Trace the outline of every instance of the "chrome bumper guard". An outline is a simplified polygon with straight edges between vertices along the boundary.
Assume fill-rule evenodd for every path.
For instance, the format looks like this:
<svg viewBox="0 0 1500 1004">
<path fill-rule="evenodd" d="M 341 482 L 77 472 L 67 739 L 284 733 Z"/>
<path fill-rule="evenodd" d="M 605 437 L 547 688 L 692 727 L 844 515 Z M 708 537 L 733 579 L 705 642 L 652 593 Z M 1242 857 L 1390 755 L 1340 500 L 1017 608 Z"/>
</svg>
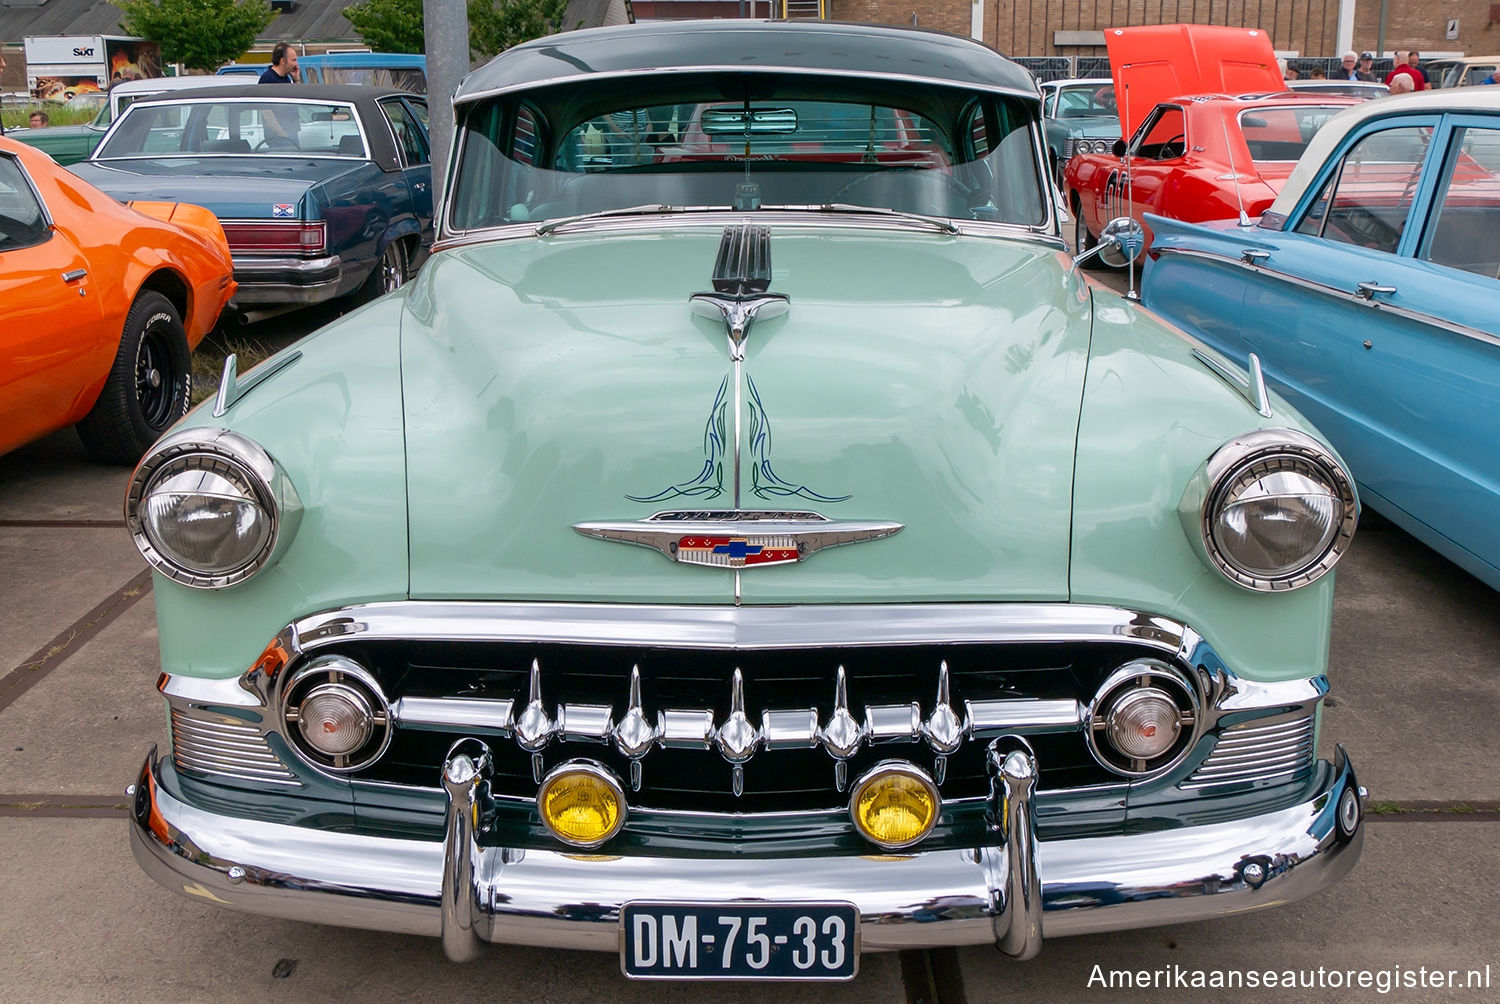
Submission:
<svg viewBox="0 0 1500 1004">
<path fill-rule="evenodd" d="M 1363 842 L 1361 793 L 1342 747 L 1331 765 L 1320 760 L 1312 794 L 1290 807 L 1228 822 L 1113 836 L 1038 841 L 1033 811 L 1036 761 L 1025 749 L 991 750 L 994 846 L 863 857 L 686 859 L 482 847 L 475 837 L 488 800 L 486 748 L 471 739 L 446 762 L 443 775 L 449 806 L 444 840 L 422 841 L 326 831 L 222 815 L 187 803 L 164 789 L 155 748 L 149 752 L 134 793 L 131 827 L 133 854 L 146 873 L 173 891 L 252 913 L 318 923 L 441 937 L 450 959 L 472 960 L 490 942 L 617 952 L 621 904 L 640 898 L 671 901 L 850 901 L 860 909 L 863 951 L 991 943 L 1017 959 L 1035 956 L 1043 938 L 1188 922 L 1282 904 L 1312 894 L 1344 877 L 1357 860 Z"/>
</svg>

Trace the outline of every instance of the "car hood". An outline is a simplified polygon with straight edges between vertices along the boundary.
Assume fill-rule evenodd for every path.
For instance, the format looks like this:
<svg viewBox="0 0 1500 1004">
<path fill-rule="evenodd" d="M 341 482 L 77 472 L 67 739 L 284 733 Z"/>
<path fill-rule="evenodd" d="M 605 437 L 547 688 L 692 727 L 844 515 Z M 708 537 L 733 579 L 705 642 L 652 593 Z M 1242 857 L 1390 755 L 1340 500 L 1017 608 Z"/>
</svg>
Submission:
<svg viewBox="0 0 1500 1004">
<path fill-rule="evenodd" d="M 407 452 L 411 594 L 418 597 L 724 603 L 738 596 L 744 603 L 1066 598 L 1074 446 L 1089 340 L 1089 295 L 1059 249 L 1034 241 L 834 228 L 772 227 L 772 289 L 791 298 L 788 313 L 756 322 L 746 342 L 737 439 L 734 382 L 725 323 L 693 312 L 689 295 L 709 288 L 721 232 L 685 226 L 645 232 L 586 232 L 473 246 L 436 255 L 409 289 L 402 329 L 402 370 Z M 820 550 L 798 563 L 734 571 L 677 563 L 658 551 L 578 534 L 578 522 L 637 521 L 663 510 L 733 510 L 738 468 L 741 509 L 812 511 L 837 521 L 889 521 L 903 525 L 895 536 Z"/>
<path fill-rule="evenodd" d="M 1179 96 L 1206 94 L 1238 94 L 1279 91 L 1285 88 L 1270 38 L 1263 30 L 1207 25 L 1171 24 L 1108 29 L 1104 34 L 1121 115 L 1122 136 L 1131 137 L 1157 104 Z"/>
<path fill-rule="evenodd" d="M 94 160 L 72 166 L 70 170 L 120 201 L 179 201 L 204 206 L 221 218 L 250 218 L 271 217 L 274 204 L 295 204 L 310 187 L 360 167 L 363 162 L 345 159 L 306 159 L 287 157 L 214 157 L 198 158 L 124 159 Z"/>
</svg>

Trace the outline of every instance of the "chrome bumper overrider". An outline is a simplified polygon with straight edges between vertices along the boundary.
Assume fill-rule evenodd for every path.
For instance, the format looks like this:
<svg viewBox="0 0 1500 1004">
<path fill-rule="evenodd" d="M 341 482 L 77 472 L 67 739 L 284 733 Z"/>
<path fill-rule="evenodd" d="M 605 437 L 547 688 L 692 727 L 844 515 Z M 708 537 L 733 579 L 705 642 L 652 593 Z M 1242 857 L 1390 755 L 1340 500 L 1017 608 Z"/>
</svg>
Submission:
<svg viewBox="0 0 1500 1004">
<path fill-rule="evenodd" d="M 1113 836 L 1038 841 L 1032 811 L 1036 764 L 1024 750 L 994 755 L 993 846 L 895 855 L 701 859 L 482 847 L 474 838 L 486 797 L 485 749 L 474 740 L 445 764 L 444 785 L 450 802 L 443 841 L 396 839 L 243 819 L 200 808 L 165 789 L 154 748 L 148 755 L 135 790 L 131 827 L 133 855 L 148 875 L 180 894 L 259 914 L 312 922 L 441 937 L 450 958 L 471 959 L 488 942 L 618 951 L 620 905 L 629 901 L 849 901 L 861 910 L 863 951 L 991 943 L 1018 959 L 1033 956 L 1045 938 L 1191 921 L 1285 903 L 1321 890 L 1347 874 L 1360 854 L 1363 835 L 1357 781 L 1341 748 L 1332 764 L 1322 760 L 1303 800 L 1289 807 L 1232 821 Z"/>
</svg>

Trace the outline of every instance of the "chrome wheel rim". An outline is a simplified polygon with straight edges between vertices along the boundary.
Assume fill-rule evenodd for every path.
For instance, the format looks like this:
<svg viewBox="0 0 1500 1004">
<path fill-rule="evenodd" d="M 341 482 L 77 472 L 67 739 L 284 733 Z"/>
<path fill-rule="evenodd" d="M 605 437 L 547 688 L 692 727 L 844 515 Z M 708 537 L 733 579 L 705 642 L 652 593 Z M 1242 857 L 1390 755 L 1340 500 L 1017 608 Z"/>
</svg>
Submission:
<svg viewBox="0 0 1500 1004">
<path fill-rule="evenodd" d="M 393 241 L 386 249 L 382 256 L 380 264 L 381 274 L 381 293 L 388 293 L 399 288 L 404 282 L 404 270 L 402 266 L 402 257 L 399 245 Z"/>
</svg>

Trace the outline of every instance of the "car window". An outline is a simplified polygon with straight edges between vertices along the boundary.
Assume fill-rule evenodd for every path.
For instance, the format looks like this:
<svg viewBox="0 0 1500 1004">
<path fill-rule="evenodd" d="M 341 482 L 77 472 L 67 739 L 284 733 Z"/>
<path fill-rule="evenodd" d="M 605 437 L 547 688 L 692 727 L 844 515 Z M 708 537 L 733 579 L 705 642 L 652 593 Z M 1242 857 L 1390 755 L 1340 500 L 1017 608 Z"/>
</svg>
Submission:
<svg viewBox="0 0 1500 1004">
<path fill-rule="evenodd" d="M 908 96 L 882 92 L 865 99 L 849 85 L 832 100 L 826 80 L 786 84 L 771 98 L 724 99 L 735 86 L 733 77 L 685 75 L 665 85 L 662 75 L 634 88 L 590 82 L 535 92 L 526 99 L 497 98 L 478 106 L 466 118 L 453 206 L 453 225 L 468 229 L 654 205 L 699 208 L 812 208 L 835 204 L 1000 222 L 1040 224 L 1046 216 L 1030 129 L 1033 113 L 1020 99 L 950 88 L 914 88 Z"/>
<path fill-rule="evenodd" d="M 1500 129 L 1463 127 L 1456 130 L 1453 144 L 1420 256 L 1439 264 L 1495 279 L 1500 276 Z"/>
<path fill-rule="evenodd" d="M 1372 132 L 1360 138 L 1344 157 L 1297 228 L 1300 233 L 1316 235 L 1334 241 L 1394 253 L 1405 229 L 1432 133 L 1431 126 L 1402 126 Z"/>
<path fill-rule="evenodd" d="M 1312 138 L 1327 121 L 1344 106 L 1300 105 L 1287 107 L 1268 107 L 1249 109 L 1239 114 L 1240 128 L 1253 160 L 1258 162 L 1297 161 Z"/>
<path fill-rule="evenodd" d="M 353 106 L 332 103 L 245 99 L 233 101 L 202 101 L 178 103 L 140 103 L 132 106 L 121 118 L 119 126 L 98 152 L 101 158 L 176 155 L 232 154 L 337 156 L 369 159 Z"/>
<path fill-rule="evenodd" d="M 1163 160 L 1183 157 L 1186 150 L 1184 109 L 1176 105 L 1163 105 L 1155 109 L 1136 133 L 1135 148 L 1131 151 L 1133 156 L 1156 160 Z"/>
<path fill-rule="evenodd" d="M 49 231 L 41 204 L 15 158 L 0 154 L 0 253 L 41 243 L 48 237 Z"/>
<path fill-rule="evenodd" d="M 429 159 L 427 147 L 422 135 L 422 130 L 413 116 L 404 103 L 398 100 L 380 101 L 380 106 L 389 124 L 406 166 L 426 164 Z"/>
<path fill-rule="evenodd" d="M 1087 87 L 1069 88 L 1061 92 L 1056 113 L 1058 118 L 1070 118 L 1112 115 L 1116 114 L 1113 87 L 1109 85 L 1097 86 L 1091 85 Z"/>
</svg>

